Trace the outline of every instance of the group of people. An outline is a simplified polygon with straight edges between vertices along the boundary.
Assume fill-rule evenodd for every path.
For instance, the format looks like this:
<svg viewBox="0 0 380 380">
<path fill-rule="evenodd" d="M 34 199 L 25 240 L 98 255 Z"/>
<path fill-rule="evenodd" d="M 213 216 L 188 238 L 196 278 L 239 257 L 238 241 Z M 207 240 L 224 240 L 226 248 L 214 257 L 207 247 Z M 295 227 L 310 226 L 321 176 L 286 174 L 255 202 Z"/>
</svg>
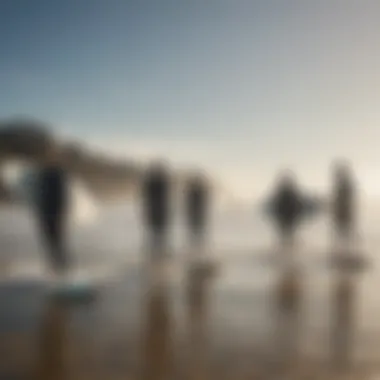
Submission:
<svg viewBox="0 0 380 380">
<path fill-rule="evenodd" d="M 66 230 L 70 208 L 69 185 L 70 180 L 58 149 L 56 147 L 51 149 L 45 157 L 39 169 L 37 184 L 37 199 L 35 212 L 42 236 L 47 249 L 46 250 L 53 273 L 60 276 L 65 275 L 70 268 L 71 261 L 69 252 L 66 245 Z M 147 238 L 156 253 L 159 252 L 163 253 L 170 230 L 172 211 L 173 179 L 168 169 L 163 162 L 155 162 L 146 170 L 141 182 L 142 208 L 142 215 L 147 234 Z M 209 185 L 203 173 L 195 173 L 189 176 L 185 185 L 185 208 L 184 212 L 190 240 L 195 246 L 200 247 L 206 232 L 207 219 L 209 208 Z"/>
<path fill-rule="evenodd" d="M 331 215 L 337 243 L 341 246 L 344 244 L 350 244 L 350 239 L 356 231 L 356 204 L 354 182 L 350 168 L 348 164 L 344 162 L 337 162 L 334 168 L 333 177 L 334 187 L 332 191 L 332 197 L 331 202 L 325 202 L 305 196 L 301 191 L 291 173 L 286 173 L 281 176 L 275 192 L 273 196 L 268 203 L 267 212 L 271 217 L 284 244 L 292 243 L 295 232 L 300 223 L 306 218 L 311 217 L 323 211 L 328 211 Z"/>
<path fill-rule="evenodd" d="M 47 248 L 48 258 L 55 273 L 63 274 L 70 268 L 70 256 L 66 246 L 66 234 L 67 216 L 69 209 L 69 199 L 68 194 L 69 178 L 57 149 L 52 149 L 41 166 L 38 184 L 38 199 L 36 210 L 36 214 Z M 171 223 L 172 188 L 173 182 L 169 171 L 163 163 L 154 163 L 146 171 L 141 184 L 141 190 L 143 210 L 143 218 L 148 238 L 156 252 L 162 251 L 166 245 Z M 266 212 L 270 215 L 284 242 L 291 242 L 300 222 L 306 217 L 314 214 L 321 209 L 321 205 L 309 199 L 302 194 L 294 178 L 288 174 L 284 174 L 280 179 Z M 206 231 L 210 201 L 209 186 L 204 176 L 199 173 L 189 177 L 185 187 L 184 213 L 191 241 L 198 247 L 202 244 Z M 354 228 L 354 189 L 349 167 L 344 164 L 336 165 L 334 198 L 332 204 L 332 213 L 337 234 L 340 238 L 345 239 L 351 234 Z"/>
<path fill-rule="evenodd" d="M 150 242 L 155 252 L 163 252 L 167 244 L 167 239 L 171 223 L 172 207 L 172 187 L 173 181 L 170 175 L 169 171 L 163 163 L 158 162 L 152 164 L 150 168 L 146 171 L 142 184 L 142 198 L 144 221 Z M 201 244 L 205 235 L 207 223 L 209 207 L 209 189 L 208 184 L 204 176 L 200 173 L 195 173 L 188 180 L 185 187 L 185 208 L 184 212 L 190 237 L 190 241 L 199 247 Z"/>
</svg>

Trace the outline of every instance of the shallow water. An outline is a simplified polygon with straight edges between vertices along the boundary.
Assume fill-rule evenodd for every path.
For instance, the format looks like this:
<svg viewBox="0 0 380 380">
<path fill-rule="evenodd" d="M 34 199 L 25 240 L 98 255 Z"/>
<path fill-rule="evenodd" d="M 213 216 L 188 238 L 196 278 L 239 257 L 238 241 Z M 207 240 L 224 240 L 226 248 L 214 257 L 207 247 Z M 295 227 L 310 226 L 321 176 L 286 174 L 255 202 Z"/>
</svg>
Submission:
<svg viewBox="0 0 380 380">
<path fill-rule="evenodd" d="M 273 302 L 282 267 L 277 259 L 273 259 L 275 240 L 271 230 L 262 216 L 249 212 L 218 211 L 213 215 L 207 252 L 218 265 L 218 275 L 212 290 L 213 318 L 212 328 L 219 339 L 232 339 L 240 344 L 253 340 L 265 346 L 269 334 L 273 333 Z M 126 271 L 140 266 L 145 259 L 143 231 L 140 224 L 138 210 L 132 205 L 117 205 L 99 211 L 98 218 L 91 223 L 70 227 L 70 251 L 79 270 L 94 272 L 102 271 L 110 277 L 117 271 Z M 330 254 L 330 236 L 328 223 L 322 220 L 304 227 L 300 232 L 298 250 L 295 254 L 296 261 L 301 269 L 299 280 L 302 286 L 303 326 L 302 342 L 305 350 L 325 352 L 329 344 L 334 282 L 336 277 L 327 259 Z M 376 216 L 363 218 L 362 231 L 362 242 L 371 261 L 370 267 L 355 279 L 355 306 L 357 337 L 356 352 L 358 357 L 370 355 L 380 359 L 380 326 L 377 321 L 380 310 L 380 294 L 377 290 L 380 284 L 379 262 L 375 249 L 378 243 Z M 25 208 L 3 208 L 0 213 L 0 227 L 1 259 L 16 278 L 44 279 L 44 254 L 31 215 Z M 172 272 L 173 282 L 180 286 L 185 277 L 184 262 L 186 255 L 186 233 L 177 215 L 171 238 L 173 258 Z M 175 304 L 180 305 L 181 293 L 178 289 Z"/>
</svg>

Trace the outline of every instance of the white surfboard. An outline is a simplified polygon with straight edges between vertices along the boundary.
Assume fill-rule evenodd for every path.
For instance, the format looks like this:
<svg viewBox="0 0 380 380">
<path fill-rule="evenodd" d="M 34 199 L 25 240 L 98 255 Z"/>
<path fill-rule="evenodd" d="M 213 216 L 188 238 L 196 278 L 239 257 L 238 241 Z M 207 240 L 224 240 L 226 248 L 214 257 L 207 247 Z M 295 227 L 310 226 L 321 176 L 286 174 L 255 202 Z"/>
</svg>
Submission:
<svg viewBox="0 0 380 380">
<path fill-rule="evenodd" d="M 74 278 L 69 277 L 66 279 L 58 280 L 54 281 L 50 281 L 47 288 L 49 296 L 56 297 L 66 300 L 71 301 L 86 301 L 93 300 L 98 294 L 100 287 L 99 278 L 92 278 L 88 275 L 84 277 Z"/>
<path fill-rule="evenodd" d="M 0 279 L 0 283 L 30 282 L 39 284 L 45 288 L 47 296 L 62 298 L 69 301 L 84 301 L 92 299 L 97 296 L 102 287 L 107 285 L 121 276 L 125 268 L 119 263 L 106 264 L 101 263 L 83 267 L 75 268 L 67 273 L 67 275 L 60 277 L 50 274 L 48 269 L 42 263 L 34 261 L 35 262 L 22 261 L 24 262 L 14 262 L 10 264 L 6 274 L 2 275 Z"/>
</svg>

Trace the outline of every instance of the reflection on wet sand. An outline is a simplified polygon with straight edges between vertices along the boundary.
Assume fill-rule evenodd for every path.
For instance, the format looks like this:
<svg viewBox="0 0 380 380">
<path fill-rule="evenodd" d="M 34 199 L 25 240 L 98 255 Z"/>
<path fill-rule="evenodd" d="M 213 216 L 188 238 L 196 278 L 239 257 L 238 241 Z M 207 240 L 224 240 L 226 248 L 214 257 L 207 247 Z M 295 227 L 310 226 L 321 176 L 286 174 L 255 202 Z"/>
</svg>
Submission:
<svg viewBox="0 0 380 380">
<path fill-rule="evenodd" d="M 185 350 L 177 353 L 178 341 L 177 331 L 173 316 L 174 299 L 171 295 L 173 285 L 169 270 L 172 265 L 171 259 L 153 260 L 148 266 L 145 289 L 142 293 L 142 308 L 141 333 L 137 339 L 128 337 L 131 331 L 121 329 L 126 335 L 121 337 L 112 335 L 100 338 L 95 342 L 99 356 L 93 364 L 83 359 L 89 355 L 81 351 L 88 351 L 90 357 L 94 347 L 88 347 L 85 340 L 67 328 L 72 316 L 69 303 L 48 298 L 45 308 L 36 351 L 39 357 L 34 374 L 35 379 L 69 380 L 73 378 L 84 379 L 91 374 L 91 379 L 104 378 L 117 379 L 131 373 L 127 359 L 129 347 L 141 347 L 139 359 L 139 376 L 130 379 L 152 380 L 184 378 L 191 380 L 211 379 L 218 374 L 217 379 L 230 378 L 240 380 L 241 365 L 251 373 L 256 370 L 255 377 L 260 374 L 266 378 L 289 376 L 293 379 L 314 377 L 320 369 L 311 364 L 302 351 L 302 331 L 306 317 L 302 312 L 304 287 L 303 282 L 303 274 L 294 263 L 287 263 L 278 274 L 278 279 L 268 298 L 269 303 L 275 300 L 273 334 L 267 337 L 275 349 L 268 358 L 268 364 L 258 362 L 265 357 L 252 355 L 248 360 L 239 361 L 239 357 L 248 355 L 235 347 L 234 342 L 230 342 L 232 347 L 211 347 L 214 318 L 212 319 L 213 299 L 210 293 L 215 277 L 210 264 L 198 260 L 188 263 L 185 269 L 187 279 L 180 287 L 181 304 L 185 306 Z M 352 351 L 354 346 L 353 337 L 355 325 L 357 274 L 342 269 L 334 273 L 333 286 L 330 290 L 331 304 L 329 323 L 329 340 L 325 347 L 333 367 L 329 369 L 321 379 L 336 375 L 353 376 L 357 368 L 353 365 Z M 119 369 L 111 368 L 103 359 L 109 354 L 109 341 L 120 340 L 117 356 L 121 353 L 123 364 Z M 78 369 L 72 364 L 76 359 L 73 345 L 69 359 L 69 341 L 71 346 L 75 340 L 75 347 L 80 347 L 80 360 L 83 371 L 80 377 L 74 377 Z M 185 364 L 177 360 L 183 353 L 185 358 Z M 228 351 L 224 364 L 219 359 Z M 102 303 L 98 302 L 96 312 L 101 311 Z M 100 336 L 95 329 L 94 335 Z M 182 323 L 180 317 L 176 322 Z M 177 369 L 181 375 L 177 377 Z"/>
<path fill-rule="evenodd" d="M 275 359 L 280 372 L 286 372 L 293 368 L 297 362 L 299 351 L 299 332 L 301 325 L 301 317 L 300 313 L 301 299 L 301 283 L 300 274 L 295 266 L 291 266 L 283 271 L 280 275 L 276 291 L 276 296 L 275 300 L 276 304 L 275 311 L 276 323 L 275 328 L 275 338 L 274 343 L 276 348 Z"/>
<path fill-rule="evenodd" d="M 36 370 L 36 380 L 63 380 L 68 379 L 68 325 L 68 311 L 67 306 L 64 302 L 50 298 L 45 310 L 41 327 L 38 351 L 39 358 Z"/>
<path fill-rule="evenodd" d="M 354 337 L 355 321 L 354 317 L 355 311 L 355 296 L 357 281 L 356 276 L 346 270 L 342 270 L 337 273 L 332 291 L 331 335 L 331 356 L 333 367 L 338 370 L 349 370 L 353 360 L 352 355 Z"/>
<path fill-rule="evenodd" d="M 167 273 L 169 263 L 163 260 L 151 262 L 148 279 L 149 284 L 145 297 L 146 302 L 143 313 L 145 323 L 143 328 L 142 345 L 141 379 L 145 380 L 154 379 L 167 379 L 173 377 L 174 365 L 174 330 L 171 308 L 170 286 Z M 207 360 L 208 353 L 207 346 L 207 314 L 209 301 L 207 292 L 212 274 L 208 264 L 194 262 L 189 265 L 185 292 L 186 300 L 187 355 L 184 375 L 190 379 L 204 379 L 209 378 L 208 374 L 209 370 Z"/>
<path fill-rule="evenodd" d="M 212 279 L 212 274 L 208 269 L 206 264 L 199 262 L 195 262 L 189 265 L 186 291 L 188 327 L 187 335 L 188 337 L 188 352 L 189 354 L 187 364 L 188 375 L 190 380 L 206 379 L 210 378 L 208 337 L 208 327 L 207 325 L 210 300 L 208 292 L 210 280 Z"/>
<path fill-rule="evenodd" d="M 149 275 L 149 282 L 147 291 L 144 296 L 145 303 L 143 314 L 143 324 L 141 376 L 141 380 L 157 380 L 170 378 L 173 369 L 172 365 L 173 349 L 172 323 L 170 313 L 169 285 L 167 276 L 162 272 L 165 268 L 165 263 L 155 261 Z"/>
</svg>

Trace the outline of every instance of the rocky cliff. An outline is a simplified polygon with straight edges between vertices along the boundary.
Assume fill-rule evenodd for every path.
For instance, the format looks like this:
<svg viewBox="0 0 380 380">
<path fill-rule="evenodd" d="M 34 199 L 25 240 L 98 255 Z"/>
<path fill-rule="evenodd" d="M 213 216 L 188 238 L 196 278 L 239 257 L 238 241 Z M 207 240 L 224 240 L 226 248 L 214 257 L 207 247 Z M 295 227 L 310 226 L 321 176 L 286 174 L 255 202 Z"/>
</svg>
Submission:
<svg viewBox="0 0 380 380">
<path fill-rule="evenodd" d="M 105 156 L 99 156 L 90 152 L 79 143 L 73 143 L 61 142 L 51 134 L 49 126 L 39 122 L 27 120 L 12 120 L 0 123 L 0 165 L 5 163 L 9 160 L 20 160 L 30 162 L 37 162 L 53 144 L 57 144 L 61 148 L 66 166 L 70 172 L 80 178 L 94 195 L 101 200 L 108 200 L 128 197 L 135 186 L 142 172 L 137 165 L 131 162 L 120 162 Z M 7 191 L 4 184 L 0 179 L 0 199 L 5 200 L 9 200 L 11 195 Z"/>
</svg>

